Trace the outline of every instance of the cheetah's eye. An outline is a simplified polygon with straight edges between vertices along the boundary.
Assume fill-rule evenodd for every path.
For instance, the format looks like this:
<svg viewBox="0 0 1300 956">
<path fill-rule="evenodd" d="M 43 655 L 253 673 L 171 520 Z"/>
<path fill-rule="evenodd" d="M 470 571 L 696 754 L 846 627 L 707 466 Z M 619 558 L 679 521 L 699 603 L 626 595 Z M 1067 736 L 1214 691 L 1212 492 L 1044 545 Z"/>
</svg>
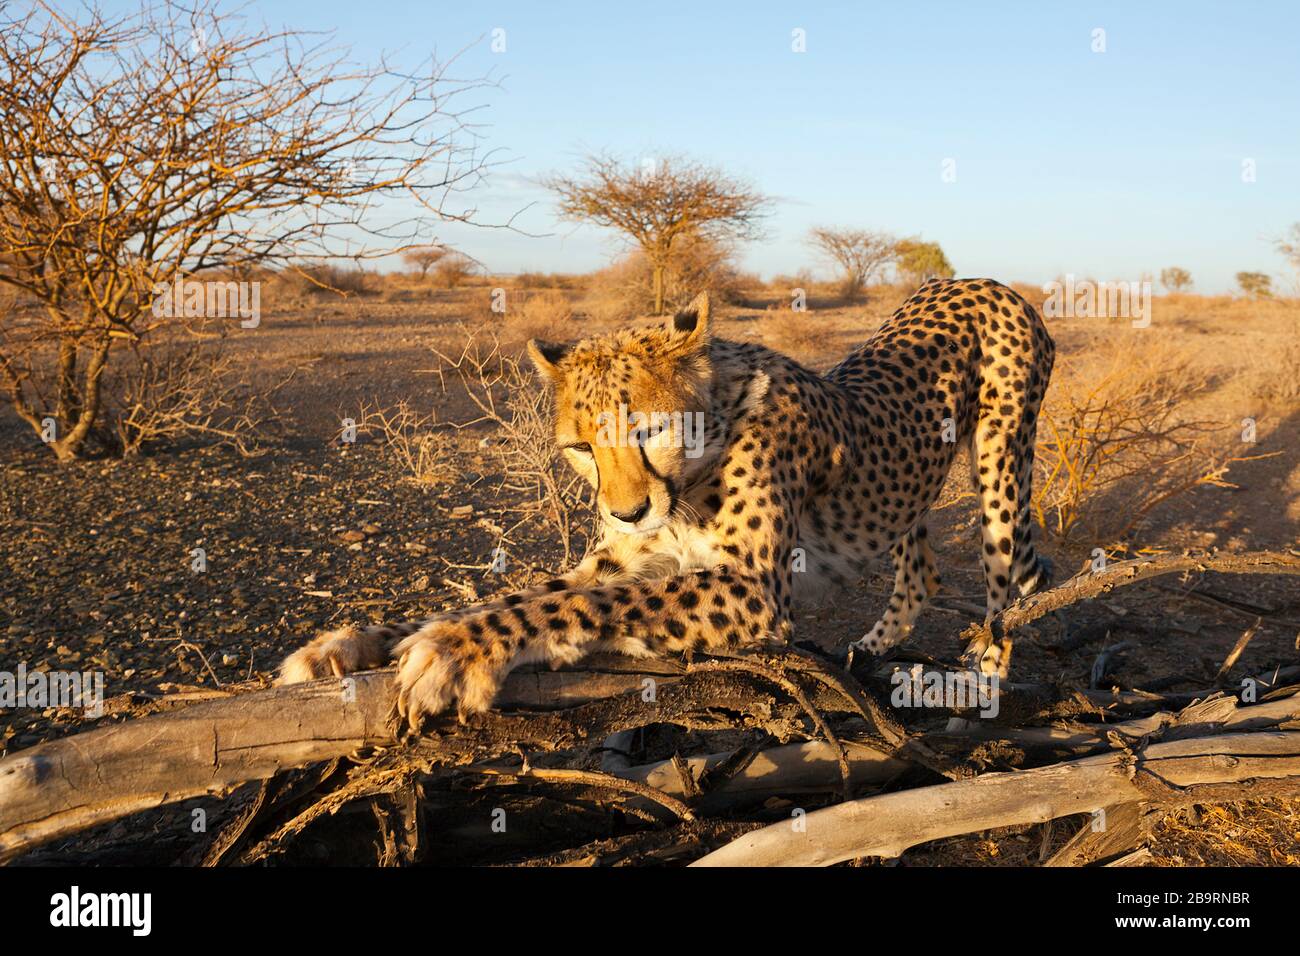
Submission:
<svg viewBox="0 0 1300 956">
<path fill-rule="evenodd" d="M 657 419 L 630 432 L 628 437 L 630 443 L 639 446 L 652 446 L 660 443 L 654 441 L 661 436 L 667 437 L 669 428 L 668 423 L 662 420 Z"/>
<path fill-rule="evenodd" d="M 562 447 L 565 450 L 572 451 L 587 455 L 592 455 L 592 449 L 589 443 L 583 442 L 569 444 Z"/>
</svg>

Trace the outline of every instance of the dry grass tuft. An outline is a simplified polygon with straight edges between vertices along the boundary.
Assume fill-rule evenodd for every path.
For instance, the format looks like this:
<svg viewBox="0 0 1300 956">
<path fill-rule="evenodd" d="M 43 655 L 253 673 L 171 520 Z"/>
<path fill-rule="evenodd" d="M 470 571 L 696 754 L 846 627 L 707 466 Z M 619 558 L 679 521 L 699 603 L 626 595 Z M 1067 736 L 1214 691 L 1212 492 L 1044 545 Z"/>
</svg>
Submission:
<svg viewBox="0 0 1300 956">
<path fill-rule="evenodd" d="M 1248 351 L 1241 374 L 1244 387 L 1251 397 L 1282 406 L 1290 406 L 1300 402 L 1300 317 L 1292 317 L 1285 327 L 1275 335 L 1270 349 Z"/>
<path fill-rule="evenodd" d="M 534 338 L 550 341 L 567 341 L 581 336 L 581 326 L 576 319 L 573 307 L 565 293 L 557 290 L 547 290 L 528 294 L 513 293 L 520 304 L 511 309 L 508 303 L 503 326 L 503 337 L 510 341 L 525 341 Z"/>
<path fill-rule="evenodd" d="M 411 408 L 408 402 L 403 400 L 388 408 L 363 404 L 356 425 L 358 432 L 377 436 L 403 472 L 406 480 L 418 485 L 429 487 L 450 482 L 458 476 L 454 444 L 443 423 L 438 422 L 436 414 L 422 415 Z"/>
<path fill-rule="evenodd" d="M 826 331 L 819 324 L 817 316 L 806 311 L 795 311 L 784 303 L 771 310 L 764 316 L 761 329 L 762 340 L 767 346 L 803 362 L 807 362 L 821 351 L 825 343 Z"/>
</svg>

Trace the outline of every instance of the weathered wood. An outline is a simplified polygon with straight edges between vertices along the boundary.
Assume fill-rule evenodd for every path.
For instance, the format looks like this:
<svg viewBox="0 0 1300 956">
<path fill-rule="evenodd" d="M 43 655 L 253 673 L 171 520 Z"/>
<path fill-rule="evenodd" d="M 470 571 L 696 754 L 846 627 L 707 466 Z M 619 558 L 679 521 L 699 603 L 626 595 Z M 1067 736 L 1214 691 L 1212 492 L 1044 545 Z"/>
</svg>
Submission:
<svg viewBox="0 0 1300 956">
<path fill-rule="evenodd" d="M 1150 745 L 1137 756 L 1117 752 L 1014 773 L 992 773 L 971 779 L 847 802 L 749 833 L 694 862 L 695 866 L 760 866 L 827 865 L 867 856 L 896 857 L 909 847 L 938 839 L 1011 825 L 1035 823 L 1115 805 L 1140 801 L 1171 805 L 1203 799 L 1197 788 L 1257 781 L 1274 783 L 1268 792 L 1300 793 L 1300 732 L 1265 731 L 1178 740 Z"/>
<path fill-rule="evenodd" d="M 391 669 L 291 687 L 223 690 L 219 697 L 177 708 L 158 701 L 161 712 L 37 746 L 0 760 L 0 862 L 42 842 L 139 811 L 198 796 L 224 793 L 250 781 L 266 780 L 285 769 L 345 757 L 360 748 L 393 745 Z M 893 744 L 899 744 L 904 728 L 841 678 L 824 672 L 806 686 L 778 673 L 763 687 L 742 672 L 768 665 L 716 664 L 693 668 L 671 661 L 605 657 L 592 657 L 570 671 L 522 670 L 510 675 L 497 699 L 497 710 L 459 725 L 449 718 L 432 721 L 416 746 L 421 755 L 449 765 L 463 765 L 525 748 L 559 751 L 658 720 L 700 729 L 759 727 L 783 740 L 799 735 L 807 718 L 816 724 L 828 743 L 805 752 L 818 757 L 802 767 L 805 778 L 773 778 L 762 764 L 738 775 L 732 785 L 819 787 L 824 746 L 833 751 L 842 782 L 853 782 L 855 761 L 870 773 L 885 772 L 911 751 L 867 756 L 860 747 L 852 758 L 822 714 L 860 714 Z M 1014 628 L 1062 606 L 1122 584 L 1189 569 L 1251 573 L 1300 574 L 1300 559 L 1276 553 L 1201 557 L 1165 557 L 1120 563 L 1015 604 L 993 622 L 996 629 Z M 1189 700 L 1204 692 L 1160 695 L 1129 691 L 1088 691 L 1079 695 L 1084 712 L 1103 707 L 1112 714 L 1142 713 Z M 1003 720 L 1038 714 L 1041 703 L 1061 700 L 1061 690 L 1051 684 L 1002 684 Z M 1055 730 L 1028 728 L 1050 745 Z M 1066 739 L 1065 747 L 1096 745 Z"/>
<path fill-rule="evenodd" d="M 1300 575 L 1300 558 L 1277 552 L 1250 552 L 1242 554 L 1197 555 L 1162 555 L 1117 562 L 1100 571 L 1081 573 L 1056 586 L 1015 602 L 987 623 L 971 625 L 963 634 L 964 640 L 993 639 L 1062 608 L 1109 592 L 1115 588 L 1134 584 L 1160 576 L 1190 571 L 1241 574 L 1273 574 Z"/>
<path fill-rule="evenodd" d="M 0 760 L 0 861 L 51 839 L 140 811 L 199 796 L 225 793 L 246 782 L 266 779 L 283 770 L 346 755 L 364 747 L 395 743 L 388 717 L 394 701 L 391 669 L 353 674 L 341 681 L 323 681 L 237 693 L 106 726 L 20 751 Z M 681 679 L 682 667 L 671 661 L 631 661 L 625 657 L 593 658 L 583 671 L 522 670 L 509 676 L 498 699 L 503 710 L 569 707 L 641 690 L 647 678 L 656 681 L 661 691 Z M 440 729 L 454 730 L 454 722 Z"/>
<path fill-rule="evenodd" d="M 780 794 L 836 791 L 842 784 L 841 757 L 839 750 L 827 741 L 812 741 L 805 743 L 781 745 L 762 750 L 740 771 L 728 779 L 715 790 L 701 795 L 697 805 L 707 810 Z M 881 785 L 897 776 L 911 764 L 878 747 L 851 740 L 842 740 L 852 786 Z M 672 759 L 654 763 L 613 770 L 617 776 L 646 784 L 673 796 L 686 797 L 686 788 Z M 708 770 L 721 765 L 730 755 L 729 751 L 682 758 L 686 768 L 697 781 Z"/>
<path fill-rule="evenodd" d="M 1234 697 L 1220 696 L 1193 704 L 1176 714 L 1166 711 L 1117 723 L 1092 726 L 1010 728 L 976 723 L 961 731 L 926 734 L 923 741 L 1008 741 L 1022 748 L 1076 756 L 1113 749 L 1115 737 L 1134 740 L 1157 733 L 1165 740 L 1211 735 L 1229 731 L 1244 732 L 1271 729 L 1300 729 L 1300 694 L 1252 706 L 1241 706 Z M 776 794 L 792 794 L 834 791 L 840 783 L 839 754 L 823 740 L 771 747 L 760 751 L 748 765 L 714 792 L 704 794 L 699 804 L 703 809 L 730 806 Z M 859 741 L 843 740 L 854 786 L 881 785 L 893 779 L 909 766 L 909 762 L 883 748 Z M 607 772 L 650 785 L 673 796 L 685 796 L 685 788 L 672 760 L 637 766 L 607 768 Z M 696 779 L 731 756 L 728 751 L 684 758 L 684 763 Z"/>
<path fill-rule="evenodd" d="M 391 668 L 306 684 L 251 690 L 164 711 L 32 747 L 0 760 L 0 862 L 52 839 L 133 813 L 185 799 L 228 792 L 242 783 L 265 779 L 285 769 L 349 755 L 359 749 L 397 743 L 389 718 L 394 700 Z M 695 671 L 671 660 L 635 660 L 615 655 L 594 655 L 572 670 L 521 670 L 510 675 L 497 698 L 497 709 L 459 723 L 450 715 L 427 723 L 422 737 L 411 742 L 413 754 L 427 761 L 455 766 L 515 753 L 520 749 L 556 750 L 585 745 L 619 731 L 662 720 L 700 729 L 763 726 L 783 737 L 799 731 L 808 705 L 822 711 L 854 710 L 841 694 L 821 684 L 807 688 L 805 701 L 796 703 L 744 671 Z"/>
<path fill-rule="evenodd" d="M 973 723 L 961 731 L 928 735 L 926 739 L 949 737 L 980 740 L 1005 740 L 1026 748 L 1038 748 L 1083 754 L 1091 750 L 1110 748 L 1113 734 L 1135 740 L 1158 733 L 1165 740 L 1209 735 L 1226 731 L 1245 731 L 1275 729 L 1300 729 L 1300 694 L 1293 694 L 1257 705 L 1243 706 L 1232 696 L 1215 696 L 1193 703 L 1176 714 L 1165 711 L 1120 722 L 1085 726 L 1008 728 Z"/>
<path fill-rule="evenodd" d="M 1110 861 L 1130 855 L 1147 836 L 1142 805 L 1137 802 L 1102 808 L 1102 812 L 1092 818 L 1059 850 L 1042 865 L 1049 867 L 1075 867 L 1099 863 L 1106 864 Z"/>
</svg>

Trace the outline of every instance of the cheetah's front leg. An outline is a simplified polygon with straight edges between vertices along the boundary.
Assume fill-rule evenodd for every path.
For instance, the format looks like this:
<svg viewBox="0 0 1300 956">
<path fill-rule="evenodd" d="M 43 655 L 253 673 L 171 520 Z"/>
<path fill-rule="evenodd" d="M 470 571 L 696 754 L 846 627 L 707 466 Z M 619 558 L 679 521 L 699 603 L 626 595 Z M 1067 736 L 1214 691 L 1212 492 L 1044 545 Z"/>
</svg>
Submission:
<svg viewBox="0 0 1300 956">
<path fill-rule="evenodd" d="M 852 644 L 853 648 L 875 654 L 881 654 L 906 639 L 910 633 L 915 620 L 931 597 L 939 591 L 941 584 L 932 551 L 926 540 L 926 527 L 918 525 L 902 537 L 891 550 L 895 573 L 893 590 L 884 615 L 862 638 Z"/>
<path fill-rule="evenodd" d="M 394 651 L 398 656 L 398 710 L 415 726 L 425 715 L 435 715 L 455 704 L 461 716 L 489 708 L 505 676 L 515 667 L 529 661 L 545 661 L 555 666 L 572 663 L 598 647 L 638 656 L 715 647 L 733 647 L 771 637 L 777 616 L 770 588 L 760 577 L 718 569 L 679 575 L 658 581 L 557 592 L 528 600 L 502 611 L 469 614 L 455 620 L 433 622 L 403 640 Z"/>
<path fill-rule="evenodd" d="M 492 611 L 503 613 L 531 599 L 557 592 L 617 583 L 644 573 L 652 566 L 653 557 L 638 539 L 621 538 L 597 547 L 576 567 L 557 578 L 472 607 L 441 612 L 419 621 L 357 627 L 344 627 L 321 634 L 288 656 L 281 664 L 277 684 L 290 684 L 331 677 L 340 677 L 356 671 L 383 667 L 392 659 L 397 644 L 417 632 L 475 615 L 481 618 Z"/>
</svg>

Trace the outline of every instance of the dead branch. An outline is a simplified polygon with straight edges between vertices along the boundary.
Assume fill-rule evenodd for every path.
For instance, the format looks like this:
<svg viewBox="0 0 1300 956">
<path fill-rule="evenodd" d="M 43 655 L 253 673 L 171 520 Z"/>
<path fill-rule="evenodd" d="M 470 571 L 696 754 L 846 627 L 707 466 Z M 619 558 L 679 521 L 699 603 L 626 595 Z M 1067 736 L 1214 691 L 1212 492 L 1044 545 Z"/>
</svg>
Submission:
<svg viewBox="0 0 1300 956">
<path fill-rule="evenodd" d="M 1107 593 L 1114 589 L 1168 574 L 1209 571 L 1238 574 L 1277 574 L 1300 575 L 1300 558 L 1276 552 L 1251 552 L 1242 554 L 1204 555 L 1168 555 L 1117 562 L 1100 571 L 1082 573 L 1053 588 L 1017 601 L 987 623 L 972 625 L 963 634 L 963 639 L 969 641 L 982 637 L 988 639 L 1010 632 L 1061 608 Z"/>
<path fill-rule="evenodd" d="M 962 731 L 927 734 L 920 740 L 936 743 L 1006 741 L 1025 749 L 1058 755 L 1081 756 L 1112 749 L 1110 734 L 1135 741 L 1150 735 L 1169 740 L 1223 733 L 1276 729 L 1300 729 L 1300 696 L 1295 695 L 1253 706 L 1241 706 L 1235 698 L 1220 695 L 1195 703 L 1176 714 L 1166 711 L 1114 724 L 1091 726 L 1009 728 L 977 724 Z M 711 793 L 701 806 L 728 807 L 775 794 L 826 792 L 840 785 L 840 753 L 823 741 L 769 747 L 758 752 L 746 766 Z M 884 748 L 857 741 L 843 741 L 854 786 L 884 785 L 908 768 L 910 762 Z M 670 760 L 616 770 L 616 775 L 648 784 L 668 794 L 686 796 Z M 722 752 L 685 758 L 688 767 L 696 778 L 730 758 L 733 754 Z"/>
<path fill-rule="evenodd" d="M 786 821 L 749 833 L 694 862 L 694 866 L 775 866 L 826 865 L 869 856 L 896 857 L 910 847 L 930 841 L 998 827 L 1040 822 L 1123 803 L 1144 802 L 1170 806 L 1223 799 L 1227 783 L 1239 797 L 1243 783 L 1257 782 L 1271 794 L 1300 794 L 1300 731 L 1220 735 L 1151 745 L 1135 753 L 1097 756 L 1016 773 L 991 773 L 973 779 L 888 794 L 836 805 L 791 821 Z"/>
<path fill-rule="evenodd" d="M 698 804 L 704 809 L 716 809 L 764 799 L 774 794 L 828 792 L 842 787 L 841 752 L 825 740 L 771 747 L 757 752 L 744 768 L 701 796 Z M 849 768 L 849 779 L 851 787 L 880 786 L 896 777 L 910 765 L 907 761 L 869 744 L 848 740 L 840 742 Z M 617 776 L 649 785 L 664 793 L 682 797 L 687 796 L 680 777 L 670 760 L 616 770 Z M 732 751 L 683 758 L 687 768 L 697 780 L 732 757 Z"/>
</svg>

